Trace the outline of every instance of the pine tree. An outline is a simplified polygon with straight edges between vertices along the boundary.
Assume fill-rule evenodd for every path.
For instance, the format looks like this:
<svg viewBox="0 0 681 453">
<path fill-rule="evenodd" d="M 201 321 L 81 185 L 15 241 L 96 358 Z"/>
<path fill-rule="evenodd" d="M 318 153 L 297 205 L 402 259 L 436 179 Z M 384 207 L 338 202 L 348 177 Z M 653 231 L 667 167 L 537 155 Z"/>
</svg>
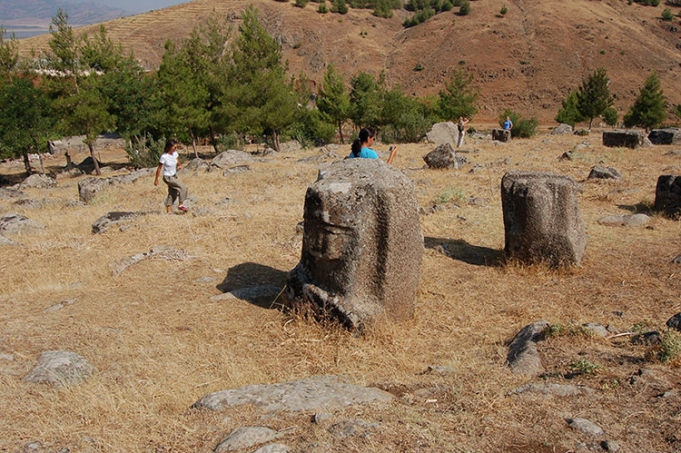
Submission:
<svg viewBox="0 0 681 453">
<path fill-rule="evenodd" d="M 357 128 L 366 127 L 371 127 L 377 129 L 380 124 L 380 115 L 382 107 L 378 84 L 373 76 L 367 73 L 361 72 L 356 76 L 351 79 L 351 89 L 350 96 L 351 108 L 350 117 Z"/>
<path fill-rule="evenodd" d="M 342 131 L 342 124 L 349 118 L 350 106 L 350 99 L 343 78 L 335 72 L 335 67 L 332 62 L 328 67 L 319 91 L 319 97 L 316 102 L 319 110 L 329 118 L 337 127 L 341 142 L 344 143 L 344 139 Z"/>
<path fill-rule="evenodd" d="M 609 85 L 610 81 L 604 68 L 598 68 L 594 72 L 588 79 L 584 80 L 577 93 L 577 109 L 582 117 L 589 120 L 589 130 L 591 130 L 594 118 L 600 117 L 607 109 L 613 105 L 613 100 L 609 90 Z"/>
<path fill-rule="evenodd" d="M 450 76 L 449 82 L 445 81 L 445 90 L 439 91 L 439 97 L 437 102 L 441 118 L 450 121 L 457 121 L 459 117 L 472 118 L 478 111 L 476 104 L 479 96 L 479 89 L 473 86 L 473 75 L 462 68 L 452 73 Z"/>
<path fill-rule="evenodd" d="M 9 41 L 4 39 L 5 29 L 0 25 L 0 88 L 6 83 L 11 81 L 12 74 L 18 62 L 18 53 L 17 49 L 18 45 L 13 33 Z"/>
<path fill-rule="evenodd" d="M 645 128 L 646 132 L 660 125 L 666 118 L 667 102 L 661 86 L 660 80 L 657 72 L 653 72 L 647 79 L 640 91 L 639 95 L 632 106 L 624 117 L 624 123 L 626 127 L 632 127 L 637 126 Z"/>
<path fill-rule="evenodd" d="M 578 123 L 584 121 L 585 119 L 580 113 L 577 106 L 577 90 L 572 90 L 568 96 L 562 101 L 562 107 L 554 119 L 559 123 L 569 124 L 574 127 Z"/>
</svg>

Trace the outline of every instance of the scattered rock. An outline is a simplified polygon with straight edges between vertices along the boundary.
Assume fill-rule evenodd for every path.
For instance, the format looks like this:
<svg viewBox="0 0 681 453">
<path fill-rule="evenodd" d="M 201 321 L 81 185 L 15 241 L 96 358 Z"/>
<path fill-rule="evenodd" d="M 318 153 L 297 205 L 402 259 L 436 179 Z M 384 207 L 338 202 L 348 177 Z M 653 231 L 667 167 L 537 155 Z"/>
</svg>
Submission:
<svg viewBox="0 0 681 453">
<path fill-rule="evenodd" d="M 648 136 L 649 141 L 656 145 L 677 145 L 681 144 L 681 128 L 667 128 L 665 129 L 655 129 L 650 132 Z"/>
<path fill-rule="evenodd" d="M 454 367 L 445 366 L 429 365 L 426 370 L 422 373 L 420 374 L 434 374 L 441 375 L 452 374 L 456 372 L 457 371 Z"/>
<path fill-rule="evenodd" d="M 592 168 L 587 178 L 588 179 L 620 179 L 622 176 L 617 170 L 612 167 L 605 167 L 596 165 Z"/>
<path fill-rule="evenodd" d="M 608 330 L 603 326 L 601 324 L 595 323 L 587 323 L 582 326 L 585 330 L 586 330 L 594 334 L 595 335 L 602 337 L 607 337 L 609 334 Z"/>
<path fill-rule="evenodd" d="M 375 403 L 387 403 L 395 399 L 390 393 L 374 388 L 365 387 L 344 383 L 339 376 L 313 376 L 306 378 L 284 383 L 256 385 L 250 385 L 236 389 L 220 391 L 206 395 L 196 402 L 192 407 L 199 409 L 203 408 L 216 411 L 245 404 L 251 404 L 267 412 L 284 411 L 320 411 L 325 412 L 337 410 L 351 405 Z"/>
<path fill-rule="evenodd" d="M 617 442 L 613 441 L 604 441 L 600 444 L 602 449 L 608 452 L 614 452 L 612 453 L 619 451 L 621 448 L 619 444 Z"/>
<path fill-rule="evenodd" d="M 380 424 L 374 423 L 368 423 L 363 420 L 358 419 L 356 420 L 346 420 L 333 425 L 327 430 L 337 438 L 343 438 L 359 436 L 360 437 L 365 438 L 374 433 L 376 429 L 380 427 Z"/>
<path fill-rule="evenodd" d="M 438 145 L 450 144 L 450 145 L 458 142 L 459 133 L 457 127 L 453 122 L 449 121 L 450 122 L 443 122 L 434 124 L 426 135 L 428 142 Z"/>
<path fill-rule="evenodd" d="M 202 159 L 200 158 L 195 158 L 185 164 L 183 168 L 187 170 L 197 171 L 202 170 L 206 170 L 209 168 L 209 164 Z"/>
<path fill-rule="evenodd" d="M 326 412 L 319 412 L 314 414 L 312 418 L 312 422 L 316 424 L 321 424 L 329 420 L 333 417 L 333 414 Z"/>
<path fill-rule="evenodd" d="M 511 395 L 527 393 L 535 393 L 565 397 L 573 396 L 588 395 L 595 393 L 594 389 L 585 386 L 567 385 L 547 383 L 539 383 L 537 384 L 528 384 L 511 390 L 508 394 Z"/>
<path fill-rule="evenodd" d="M 510 345 L 507 359 L 513 373 L 517 374 L 538 375 L 544 372 L 544 368 L 539 354 L 536 345 L 544 331 L 549 328 L 549 322 L 541 320 L 531 324 L 525 327 L 515 336 Z"/>
<path fill-rule="evenodd" d="M 424 156 L 423 158 L 428 167 L 439 169 L 458 169 L 465 165 L 467 161 L 466 157 L 456 155 L 455 151 L 449 143 L 442 144 Z"/>
<path fill-rule="evenodd" d="M 565 420 L 570 428 L 577 430 L 586 434 L 597 436 L 604 434 L 604 431 L 598 426 L 592 422 L 586 419 L 580 418 L 569 418 Z"/>
<path fill-rule="evenodd" d="M 610 147 L 624 147 L 633 149 L 646 146 L 646 142 L 649 142 L 643 131 L 635 130 L 628 130 L 624 131 L 603 131 L 602 142 L 603 146 Z"/>
<path fill-rule="evenodd" d="M 67 386 L 72 384 L 79 383 L 89 377 L 95 368 L 84 358 L 78 354 L 66 351 L 46 351 L 39 356 L 37 365 L 32 369 L 24 379 L 29 382 L 36 383 L 42 383 L 60 386 Z"/>
<path fill-rule="evenodd" d="M 650 221 L 650 217 L 644 214 L 634 214 L 630 215 L 616 215 L 608 216 L 598 219 L 597 224 L 612 226 L 629 226 L 629 227 L 646 225 Z"/>
<path fill-rule="evenodd" d="M 212 171 L 220 169 L 224 169 L 253 162 L 253 157 L 247 152 L 235 150 L 227 150 L 215 157 L 211 162 L 209 171 Z"/>
<path fill-rule="evenodd" d="M 10 354 L 0 354 L 0 360 L 8 361 L 12 361 L 14 360 L 14 356 Z"/>
<path fill-rule="evenodd" d="M 126 224 L 141 216 L 149 214 L 149 212 L 110 212 L 95 221 L 92 225 L 92 232 L 95 234 L 103 233 L 113 226 Z"/>
<path fill-rule="evenodd" d="M 111 184 L 111 178 L 96 178 L 88 178 L 78 183 L 78 188 L 80 200 L 86 203 L 88 203 L 94 199 L 97 194 L 108 188 Z"/>
<path fill-rule="evenodd" d="M 203 276 L 194 280 L 195 283 L 210 283 L 215 281 L 217 279 L 214 277 L 207 276 Z"/>
<path fill-rule="evenodd" d="M 551 135 L 559 135 L 572 134 L 573 132 L 573 128 L 571 125 L 562 123 L 560 125 L 556 127 L 552 130 Z"/>
<path fill-rule="evenodd" d="M 291 140 L 280 144 L 280 151 L 283 152 L 290 152 L 302 150 L 303 148 L 299 141 L 295 140 Z"/>
<path fill-rule="evenodd" d="M 671 329 L 674 329 L 678 331 L 681 331 L 681 312 L 680 312 L 671 317 L 666 323 L 666 326 Z"/>
<path fill-rule="evenodd" d="M 155 246 L 150 251 L 134 255 L 127 257 L 112 265 L 111 266 L 113 275 L 115 276 L 119 275 L 129 267 L 145 259 L 154 258 L 176 261 L 183 261 L 191 257 L 181 249 L 176 249 L 166 246 Z"/>
<path fill-rule="evenodd" d="M 0 235 L 0 245 L 12 246 L 16 246 L 19 245 L 18 243 L 9 239 L 4 236 Z"/>
<path fill-rule="evenodd" d="M 23 190 L 29 188 L 37 188 L 42 189 L 47 188 L 56 187 L 58 181 L 44 174 L 33 174 L 24 180 L 19 186 L 19 190 Z"/>
<path fill-rule="evenodd" d="M 642 344 L 650 346 L 651 345 L 657 345 L 661 343 L 661 336 L 659 332 L 655 331 L 648 331 L 650 332 L 645 332 L 641 334 L 635 335 L 631 338 L 631 342 L 635 344 Z"/>
<path fill-rule="evenodd" d="M 36 230 L 45 228 L 45 225 L 18 214 L 11 213 L 0 217 L 0 232 L 7 234 L 29 233 Z"/>
<path fill-rule="evenodd" d="M 239 173 L 241 173 L 251 171 L 250 166 L 246 165 L 238 165 L 240 166 L 236 166 L 228 168 L 223 171 L 223 176 L 228 176 L 232 174 Z"/>
<path fill-rule="evenodd" d="M 577 153 L 576 153 L 572 150 L 571 150 L 562 154 L 559 158 L 559 160 L 566 160 L 571 161 L 575 160 Z"/>
<path fill-rule="evenodd" d="M 27 195 L 23 192 L 15 189 L 9 188 L 0 187 L 0 199 L 12 199 L 21 198 Z"/>
<path fill-rule="evenodd" d="M 214 451 L 218 453 L 237 450 L 252 447 L 256 445 L 268 442 L 276 438 L 281 436 L 281 434 L 274 430 L 264 427 L 241 427 L 234 430 L 218 445 Z"/>
<path fill-rule="evenodd" d="M 263 446 L 252 452 L 253 453 L 289 453 L 290 450 L 288 446 L 282 444 L 274 443 L 276 444 L 271 444 Z"/>
<path fill-rule="evenodd" d="M 501 142 L 506 143 L 510 142 L 512 137 L 511 130 L 497 129 L 493 129 L 492 132 L 492 140 Z"/>
<path fill-rule="evenodd" d="M 465 200 L 468 205 L 470 205 L 484 207 L 489 205 L 489 200 L 483 197 L 471 196 L 472 197 L 467 197 Z"/>
<path fill-rule="evenodd" d="M 654 206 L 655 210 L 664 212 L 669 217 L 673 218 L 681 214 L 681 176 L 671 175 L 661 175 L 658 179 L 656 187 L 656 193 Z"/>
</svg>

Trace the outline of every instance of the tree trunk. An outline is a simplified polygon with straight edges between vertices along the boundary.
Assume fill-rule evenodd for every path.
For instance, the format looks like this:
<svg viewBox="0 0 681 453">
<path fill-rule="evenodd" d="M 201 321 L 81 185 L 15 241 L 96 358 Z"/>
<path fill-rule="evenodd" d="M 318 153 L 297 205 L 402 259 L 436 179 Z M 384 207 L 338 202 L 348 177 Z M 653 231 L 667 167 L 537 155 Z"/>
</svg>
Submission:
<svg viewBox="0 0 681 453">
<path fill-rule="evenodd" d="M 30 164 L 29 156 L 28 155 L 28 151 L 24 151 L 23 156 L 24 163 L 27 175 L 29 176 L 32 174 L 32 170 Z"/>
<path fill-rule="evenodd" d="M 218 152 L 217 138 L 216 138 L 214 130 L 212 126 L 210 126 L 209 129 L 211 144 L 217 156 Z"/>
<path fill-rule="evenodd" d="M 280 152 L 280 135 L 277 130 L 272 132 L 273 146 L 275 150 L 275 151 Z"/>
<path fill-rule="evenodd" d="M 589 131 L 593 130 L 592 129 L 592 125 L 594 118 L 590 118 L 589 125 Z"/>
<path fill-rule="evenodd" d="M 191 127 L 188 127 L 188 129 L 192 143 L 192 147 L 194 152 L 195 158 L 199 158 L 196 145 L 196 140 L 195 136 Z"/>
<path fill-rule="evenodd" d="M 35 138 L 34 138 L 37 154 L 38 154 L 41 168 L 41 173 L 44 174 L 45 174 L 44 164 L 41 153 L 40 152 L 40 145 L 37 139 Z"/>
<path fill-rule="evenodd" d="M 338 130 L 340 138 L 341 144 L 345 144 L 344 139 L 342 131 L 342 123 L 343 122 L 339 121 L 338 126 Z"/>
<path fill-rule="evenodd" d="M 95 170 L 95 174 L 98 176 L 101 176 L 101 173 L 98 161 L 97 160 L 95 155 L 94 146 L 91 142 L 88 145 L 90 152 L 91 158 L 92 158 Z"/>
<path fill-rule="evenodd" d="M 67 149 L 65 153 L 66 161 L 66 168 L 67 170 L 71 170 L 73 168 L 73 164 L 71 158 L 68 148 Z"/>
</svg>

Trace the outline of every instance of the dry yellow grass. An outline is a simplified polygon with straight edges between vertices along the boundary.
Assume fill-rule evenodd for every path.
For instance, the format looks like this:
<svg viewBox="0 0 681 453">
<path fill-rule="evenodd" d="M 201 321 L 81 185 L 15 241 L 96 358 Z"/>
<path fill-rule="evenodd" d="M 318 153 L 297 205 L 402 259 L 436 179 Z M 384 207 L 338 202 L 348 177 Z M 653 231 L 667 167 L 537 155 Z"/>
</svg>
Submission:
<svg viewBox="0 0 681 453">
<path fill-rule="evenodd" d="M 561 335 L 539 344 L 550 382 L 585 384 L 598 390 L 595 396 L 567 398 L 505 395 L 510 389 L 534 380 L 512 375 L 506 365 L 507 343 L 521 327 L 540 319 L 567 326 L 596 322 L 623 330 L 643 322 L 658 330 L 680 307 L 679 267 L 670 262 L 681 250 L 681 223 L 654 214 L 648 227 L 620 228 L 597 225 L 598 217 L 624 213 L 653 202 L 657 176 L 680 171 L 681 158 L 664 154 L 674 147 L 662 146 L 638 150 L 602 148 L 599 133 L 586 138 L 544 135 L 498 147 L 487 141 L 468 140 L 469 160 L 486 165 L 475 172 L 426 170 L 421 157 L 434 147 L 426 144 L 400 145 L 396 163 L 414 183 L 421 207 L 450 196 L 460 205 L 421 216 L 426 245 L 415 319 L 402 325 L 382 325 L 365 337 L 244 301 L 214 301 L 209 298 L 221 292 L 215 287 L 224 281 L 232 288 L 284 283 L 285 273 L 298 263 L 301 241 L 294 228 L 302 218 L 305 189 L 316 179 L 317 165 L 297 160 L 319 153 L 314 149 L 279 155 L 253 163 L 251 172 L 224 177 L 218 172 L 181 176 L 209 216 L 161 215 L 165 188 L 154 188 L 152 178 L 113 188 L 88 207 L 63 208 L 65 201 L 77 199 L 77 179 L 60 180 L 57 189 L 25 191 L 30 197 L 57 200 L 43 209 L 22 208 L 0 198 L 0 213 L 17 212 L 48 226 L 43 231 L 12 237 L 21 247 L 2 246 L 0 257 L 0 354 L 13 354 L 14 360 L 0 360 L 0 451 L 18 451 L 30 440 L 51 444 L 45 451 L 209 452 L 236 426 L 264 425 L 277 429 L 292 428 L 282 442 L 303 451 L 313 442 L 332 444 L 328 451 L 381 452 L 505 451 L 530 452 L 569 451 L 586 436 L 566 430 L 565 417 L 587 417 L 605 428 L 605 438 L 617 441 L 625 451 L 671 451 L 681 448 L 679 395 L 658 399 L 655 395 L 679 386 L 680 368 L 645 359 L 647 347 L 629 344 L 629 336 L 606 340 L 579 335 Z M 618 182 L 584 182 L 580 201 L 588 234 L 587 253 L 580 269 L 564 272 L 503 262 L 499 259 L 504 240 L 499 183 L 505 171 L 518 168 L 555 171 L 583 181 L 596 163 L 615 167 L 625 176 Z M 328 425 L 310 423 L 306 414 L 279 414 L 268 417 L 246 408 L 215 414 L 188 410 L 197 399 L 208 393 L 254 383 L 280 382 L 316 374 L 346 374 L 360 384 L 380 385 L 401 397 L 390 407 L 347 409 L 333 419 L 360 418 L 383 425 L 374 436 L 339 442 L 327 431 Z M 84 355 L 98 370 L 83 384 L 66 389 L 26 383 L 22 379 L 45 350 L 68 350 Z M 158 244 L 184 249 L 192 258 L 182 261 L 148 259 L 113 277 L 110 265 L 130 255 L 147 251 Z M 134 221 L 131 228 L 93 235 L 90 224 L 110 210 L 159 210 Z M 566 379 L 570 364 L 582 359 L 601 366 L 595 374 Z M 586 140 L 593 146 L 580 150 L 576 161 L 558 161 L 559 155 Z M 656 375 L 637 386 L 628 379 L 644 366 Z M 421 373 L 430 365 L 450 366 L 456 371 L 443 376 Z M 121 151 L 101 154 L 105 163 L 125 161 Z M 486 207 L 468 205 L 464 199 L 472 195 L 489 199 Z M 70 298 L 76 301 L 53 313 L 45 309 Z M 232 200 L 228 208 L 215 205 L 227 196 Z M 215 277 L 214 282 L 196 282 L 201 277 Z"/>
</svg>

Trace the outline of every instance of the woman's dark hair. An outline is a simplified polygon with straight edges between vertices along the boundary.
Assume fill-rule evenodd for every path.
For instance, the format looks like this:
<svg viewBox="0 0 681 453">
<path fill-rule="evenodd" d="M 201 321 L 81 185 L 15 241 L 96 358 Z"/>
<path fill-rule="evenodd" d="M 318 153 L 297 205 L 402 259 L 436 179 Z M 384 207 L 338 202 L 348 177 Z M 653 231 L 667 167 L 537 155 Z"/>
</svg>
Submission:
<svg viewBox="0 0 681 453">
<path fill-rule="evenodd" d="M 358 139 L 354 140 L 352 144 L 352 154 L 357 158 L 361 152 L 362 144 L 367 142 L 370 137 L 374 137 L 375 133 L 373 129 L 369 127 L 361 129 L 359 133 Z"/>
<path fill-rule="evenodd" d="M 164 151 L 164 153 L 167 153 L 172 147 L 178 143 L 176 140 L 172 139 L 168 139 L 165 144 Z"/>
</svg>

